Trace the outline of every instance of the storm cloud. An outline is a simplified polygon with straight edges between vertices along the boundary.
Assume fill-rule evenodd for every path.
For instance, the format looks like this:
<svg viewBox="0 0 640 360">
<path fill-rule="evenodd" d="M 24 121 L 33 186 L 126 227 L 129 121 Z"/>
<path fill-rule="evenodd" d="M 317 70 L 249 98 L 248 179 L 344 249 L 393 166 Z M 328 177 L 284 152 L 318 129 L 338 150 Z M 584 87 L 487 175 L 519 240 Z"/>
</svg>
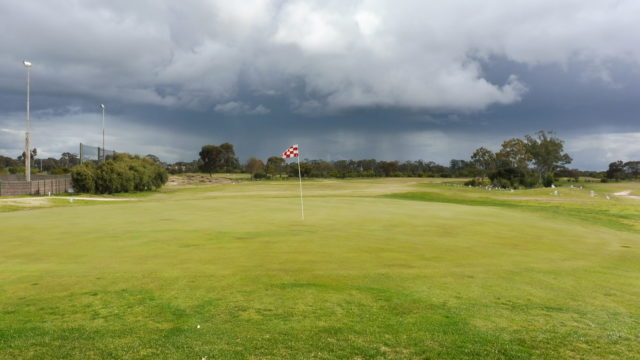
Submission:
<svg viewBox="0 0 640 360">
<path fill-rule="evenodd" d="M 501 136 L 518 136 L 541 128 L 558 130 L 568 141 L 602 134 L 626 134 L 640 131 L 631 114 L 638 109 L 628 92 L 639 88 L 640 52 L 635 34 L 640 33 L 640 3 L 633 1 L 486 1 L 481 3 L 469 1 L 428 2 L 422 1 L 134 1 L 68 1 L 0 2 L 0 129 L 0 150 L 15 153 L 22 146 L 8 131 L 20 130 L 26 78 L 21 63 L 24 58 L 32 61 L 34 121 L 49 124 L 55 119 L 66 131 L 59 132 L 57 140 L 43 136 L 38 143 L 47 152 L 65 151 L 85 134 L 77 124 L 92 125 L 96 103 L 108 103 L 112 135 L 127 151 L 158 152 L 168 160 L 195 158 L 193 140 L 234 140 L 242 155 L 271 156 L 274 147 L 308 139 L 311 155 L 318 157 L 379 157 L 442 159 L 482 145 L 497 145 Z M 592 165 L 578 156 L 575 163 L 587 168 L 603 167 L 605 158 Z M 444 136 L 454 142 L 445 147 L 428 146 Z M 611 157 L 639 155 L 611 147 Z M 593 110 L 593 100 L 608 99 Z M 571 146 L 586 154 L 583 144 Z M 608 117 L 590 119 L 596 112 Z M 158 135 L 151 139 L 141 129 Z M 322 144 L 335 144 L 328 150 Z M 602 135 L 598 139 L 617 139 Z"/>
</svg>

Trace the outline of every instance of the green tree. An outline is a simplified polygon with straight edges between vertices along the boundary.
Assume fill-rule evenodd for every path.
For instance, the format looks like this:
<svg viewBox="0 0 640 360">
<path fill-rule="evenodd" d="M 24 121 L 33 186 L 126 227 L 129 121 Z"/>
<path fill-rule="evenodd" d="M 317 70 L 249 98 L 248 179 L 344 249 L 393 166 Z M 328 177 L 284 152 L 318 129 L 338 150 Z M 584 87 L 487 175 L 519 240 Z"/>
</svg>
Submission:
<svg viewBox="0 0 640 360">
<path fill-rule="evenodd" d="M 539 178 L 540 182 L 544 181 L 548 182 L 549 176 L 553 177 L 555 171 L 567 164 L 571 163 L 572 159 L 568 154 L 563 153 L 564 149 L 563 146 L 564 142 L 560 139 L 554 136 L 552 132 L 541 131 L 537 132 L 535 137 L 530 135 L 526 135 L 527 151 L 530 154 Z"/>
<path fill-rule="evenodd" d="M 285 160 L 282 158 L 277 156 L 273 156 L 268 158 L 265 169 L 267 174 L 271 175 L 272 177 L 276 175 L 282 176 L 284 169 Z"/>
<path fill-rule="evenodd" d="M 21 164 L 18 160 L 0 155 L 0 169 L 20 166 Z"/>
<path fill-rule="evenodd" d="M 625 176 L 624 165 L 623 161 L 618 161 L 610 163 L 608 169 L 606 173 L 606 177 L 607 179 L 618 180 L 623 179 Z"/>
<path fill-rule="evenodd" d="M 397 173 L 398 169 L 399 162 L 397 161 L 380 161 L 379 163 L 378 161 L 378 166 L 385 177 L 389 177 L 393 176 Z"/>
<path fill-rule="evenodd" d="M 200 170 L 203 172 L 209 173 L 211 177 L 214 172 L 223 170 L 224 164 L 224 151 L 220 147 L 213 145 L 206 145 L 201 148 L 199 155 L 202 162 L 200 165 Z"/>
<path fill-rule="evenodd" d="M 471 160 L 477 169 L 478 169 L 481 176 L 481 180 L 484 181 L 484 179 L 491 171 L 495 170 L 496 166 L 496 158 L 495 154 L 491 151 L 483 147 L 480 147 L 474 151 L 474 152 L 471 156 Z"/>
<path fill-rule="evenodd" d="M 224 143 L 219 146 L 222 151 L 222 160 L 224 171 L 228 173 L 233 172 L 241 167 L 240 166 L 239 162 L 235 155 L 235 153 L 233 145 L 229 143 Z"/>
<path fill-rule="evenodd" d="M 146 158 L 158 163 L 162 163 L 158 156 L 152 154 L 148 154 L 143 158 Z"/>
<path fill-rule="evenodd" d="M 251 178 L 254 179 L 257 173 L 263 173 L 265 168 L 265 165 L 262 160 L 253 157 L 249 159 L 248 160 L 245 166 L 245 170 L 250 174 L 251 174 Z"/>
<path fill-rule="evenodd" d="M 70 168 L 80 164 L 78 155 L 71 153 L 67 152 L 63 152 L 59 160 L 62 165 L 63 166 L 69 168 Z"/>
<path fill-rule="evenodd" d="M 629 161 L 624 164 L 624 166 L 626 178 L 633 179 L 637 179 L 640 175 L 640 161 Z"/>
<path fill-rule="evenodd" d="M 32 167 L 33 167 L 33 165 L 37 156 L 37 148 L 33 148 L 31 151 L 30 155 L 30 159 Z M 21 155 L 18 157 L 18 161 L 24 164 L 26 153 L 23 151 Z"/>
<path fill-rule="evenodd" d="M 519 169 L 527 169 L 532 160 L 532 156 L 528 150 L 527 142 L 518 138 L 513 138 L 504 141 L 499 152 L 496 153 L 496 160 L 508 164 L 508 166 Z"/>
</svg>

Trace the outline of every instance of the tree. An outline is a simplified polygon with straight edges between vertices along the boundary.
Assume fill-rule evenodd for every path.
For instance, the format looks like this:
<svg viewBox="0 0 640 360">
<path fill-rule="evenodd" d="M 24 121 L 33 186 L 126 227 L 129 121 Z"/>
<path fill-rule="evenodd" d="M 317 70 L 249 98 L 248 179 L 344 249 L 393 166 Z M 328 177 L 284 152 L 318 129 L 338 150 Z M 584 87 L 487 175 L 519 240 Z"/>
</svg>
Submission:
<svg viewBox="0 0 640 360">
<path fill-rule="evenodd" d="M 33 148 L 31 151 L 31 156 L 30 158 L 32 166 L 37 156 L 37 148 Z M 22 163 L 24 163 L 26 155 L 27 154 L 23 151 L 21 155 L 18 157 L 18 161 L 19 161 Z"/>
<path fill-rule="evenodd" d="M 567 164 L 571 163 L 572 159 L 568 154 L 564 153 L 563 144 L 562 140 L 554 136 L 552 132 L 546 132 L 541 130 L 536 133 L 536 138 L 530 135 L 526 135 L 527 151 L 530 155 L 534 164 L 539 177 L 540 182 L 544 181 L 548 182 L 549 177 L 553 177 L 555 171 Z"/>
<path fill-rule="evenodd" d="M 606 178 L 608 179 L 619 180 L 624 178 L 625 176 L 624 165 L 623 161 L 618 161 L 610 163 L 608 169 L 606 173 Z"/>
<path fill-rule="evenodd" d="M 532 160 L 532 155 L 528 152 L 527 142 L 518 138 L 514 138 L 503 141 L 501 149 L 496 155 L 496 161 L 506 162 L 511 167 L 519 169 L 527 169 Z"/>
<path fill-rule="evenodd" d="M 161 163 L 161 160 L 155 155 L 151 154 L 147 154 L 144 158 L 145 158 L 149 159 L 157 163 Z"/>
<path fill-rule="evenodd" d="M 254 157 L 253 157 L 249 159 L 248 159 L 247 163 L 245 166 L 245 170 L 249 173 L 251 174 L 251 178 L 254 179 L 257 173 L 263 173 L 265 168 L 265 164 L 261 160 Z"/>
<path fill-rule="evenodd" d="M 380 161 L 379 163 L 378 161 L 378 166 L 384 175 L 384 176 L 389 177 L 393 176 L 397 173 L 398 169 L 399 162 L 397 161 Z"/>
<path fill-rule="evenodd" d="M 476 149 L 472 155 L 471 154 L 471 159 L 476 168 L 480 170 L 481 180 L 483 181 L 488 174 L 490 172 L 494 170 L 496 166 L 496 158 L 495 154 L 491 151 L 483 147 L 479 147 L 481 148 Z"/>
<path fill-rule="evenodd" d="M 278 175 L 281 177 L 284 169 L 284 165 L 285 161 L 283 158 L 277 156 L 273 156 L 268 158 L 265 169 L 267 174 L 271 175 L 272 176 Z"/>
<path fill-rule="evenodd" d="M 12 167 L 17 167 L 21 165 L 21 164 L 18 160 L 7 157 L 0 155 L 0 169 Z"/>
<path fill-rule="evenodd" d="M 213 145 L 204 145 L 199 154 L 200 158 L 202 162 L 200 166 L 200 171 L 209 173 L 211 177 L 214 172 L 223 170 L 224 165 L 224 151 L 220 147 Z"/>
<path fill-rule="evenodd" d="M 626 178 L 631 179 L 637 179 L 640 175 L 640 161 L 629 161 L 624 164 L 624 169 Z"/>
<path fill-rule="evenodd" d="M 224 143 L 219 146 L 222 151 L 222 161 L 225 172 L 229 173 L 234 171 L 240 167 L 239 160 L 235 157 L 235 153 L 233 145 L 229 143 Z"/>
<path fill-rule="evenodd" d="M 79 165 L 79 159 L 78 155 L 71 153 L 67 152 L 63 152 L 59 161 L 60 161 L 64 167 L 70 168 Z"/>
<path fill-rule="evenodd" d="M 475 163 L 457 159 L 452 159 L 449 166 L 450 170 L 451 176 L 459 176 L 463 177 L 468 176 L 472 176 L 475 172 Z"/>
<path fill-rule="evenodd" d="M 58 169 L 62 167 L 62 165 L 59 160 L 52 158 L 48 158 L 46 159 L 42 159 L 41 158 L 40 163 L 42 167 L 41 170 L 52 173 L 51 172 Z"/>
</svg>

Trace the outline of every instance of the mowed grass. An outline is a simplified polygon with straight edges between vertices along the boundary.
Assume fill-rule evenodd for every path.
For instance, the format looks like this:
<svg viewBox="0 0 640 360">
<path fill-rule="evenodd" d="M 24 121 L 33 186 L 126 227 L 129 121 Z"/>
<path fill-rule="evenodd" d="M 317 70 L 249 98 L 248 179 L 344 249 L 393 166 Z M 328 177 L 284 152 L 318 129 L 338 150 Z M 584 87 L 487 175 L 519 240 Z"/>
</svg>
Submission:
<svg viewBox="0 0 640 360">
<path fill-rule="evenodd" d="M 58 202 L 37 210 L 0 212 L 0 359 L 202 359 L 368 359 L 640 359 L 640 201 L 604 197 L 605 192 L 623 187 L 637 191 L 637 184 L 597 184 L 598 197 L 590 197 L 587 189 L 560 188 L 560 196 L 551 195 L 549 189 L 503 192 L 466 188 L 429 179 L 377 179 L 369 180 L 321 180 L 305 182 L 305 221 L 301 221 L 296 181 L 282 181 L 174 188 L 129 202 Z"/>
</svg>

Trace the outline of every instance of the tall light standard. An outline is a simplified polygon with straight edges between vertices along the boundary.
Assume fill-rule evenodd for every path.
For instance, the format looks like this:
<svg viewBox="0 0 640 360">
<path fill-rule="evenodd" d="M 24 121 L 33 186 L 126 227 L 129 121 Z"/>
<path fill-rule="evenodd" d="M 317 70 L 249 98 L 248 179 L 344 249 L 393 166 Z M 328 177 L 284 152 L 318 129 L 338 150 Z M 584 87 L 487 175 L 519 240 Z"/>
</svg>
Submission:
<svg viewBox="0 0 640 360">
<path fill-rule="evenodd" d="M 26 112 L 26 128 L 25 151 L 25 180 L 29 182 L 31 181 L 31 163 L 30 140 L 30 78 L 30 69 L 32 65 L 31 62 L 24 60 L 23 64 L 27 70 L 27 89 Z"/>
<path fill-rule="evenodd" d="M 102 148 L 103 162 L 106 161 L 105 141 L 105 106 L 104 104 L 100 104 L 99 107 L 101 108 L 102 112 Z"/>
</svg>

